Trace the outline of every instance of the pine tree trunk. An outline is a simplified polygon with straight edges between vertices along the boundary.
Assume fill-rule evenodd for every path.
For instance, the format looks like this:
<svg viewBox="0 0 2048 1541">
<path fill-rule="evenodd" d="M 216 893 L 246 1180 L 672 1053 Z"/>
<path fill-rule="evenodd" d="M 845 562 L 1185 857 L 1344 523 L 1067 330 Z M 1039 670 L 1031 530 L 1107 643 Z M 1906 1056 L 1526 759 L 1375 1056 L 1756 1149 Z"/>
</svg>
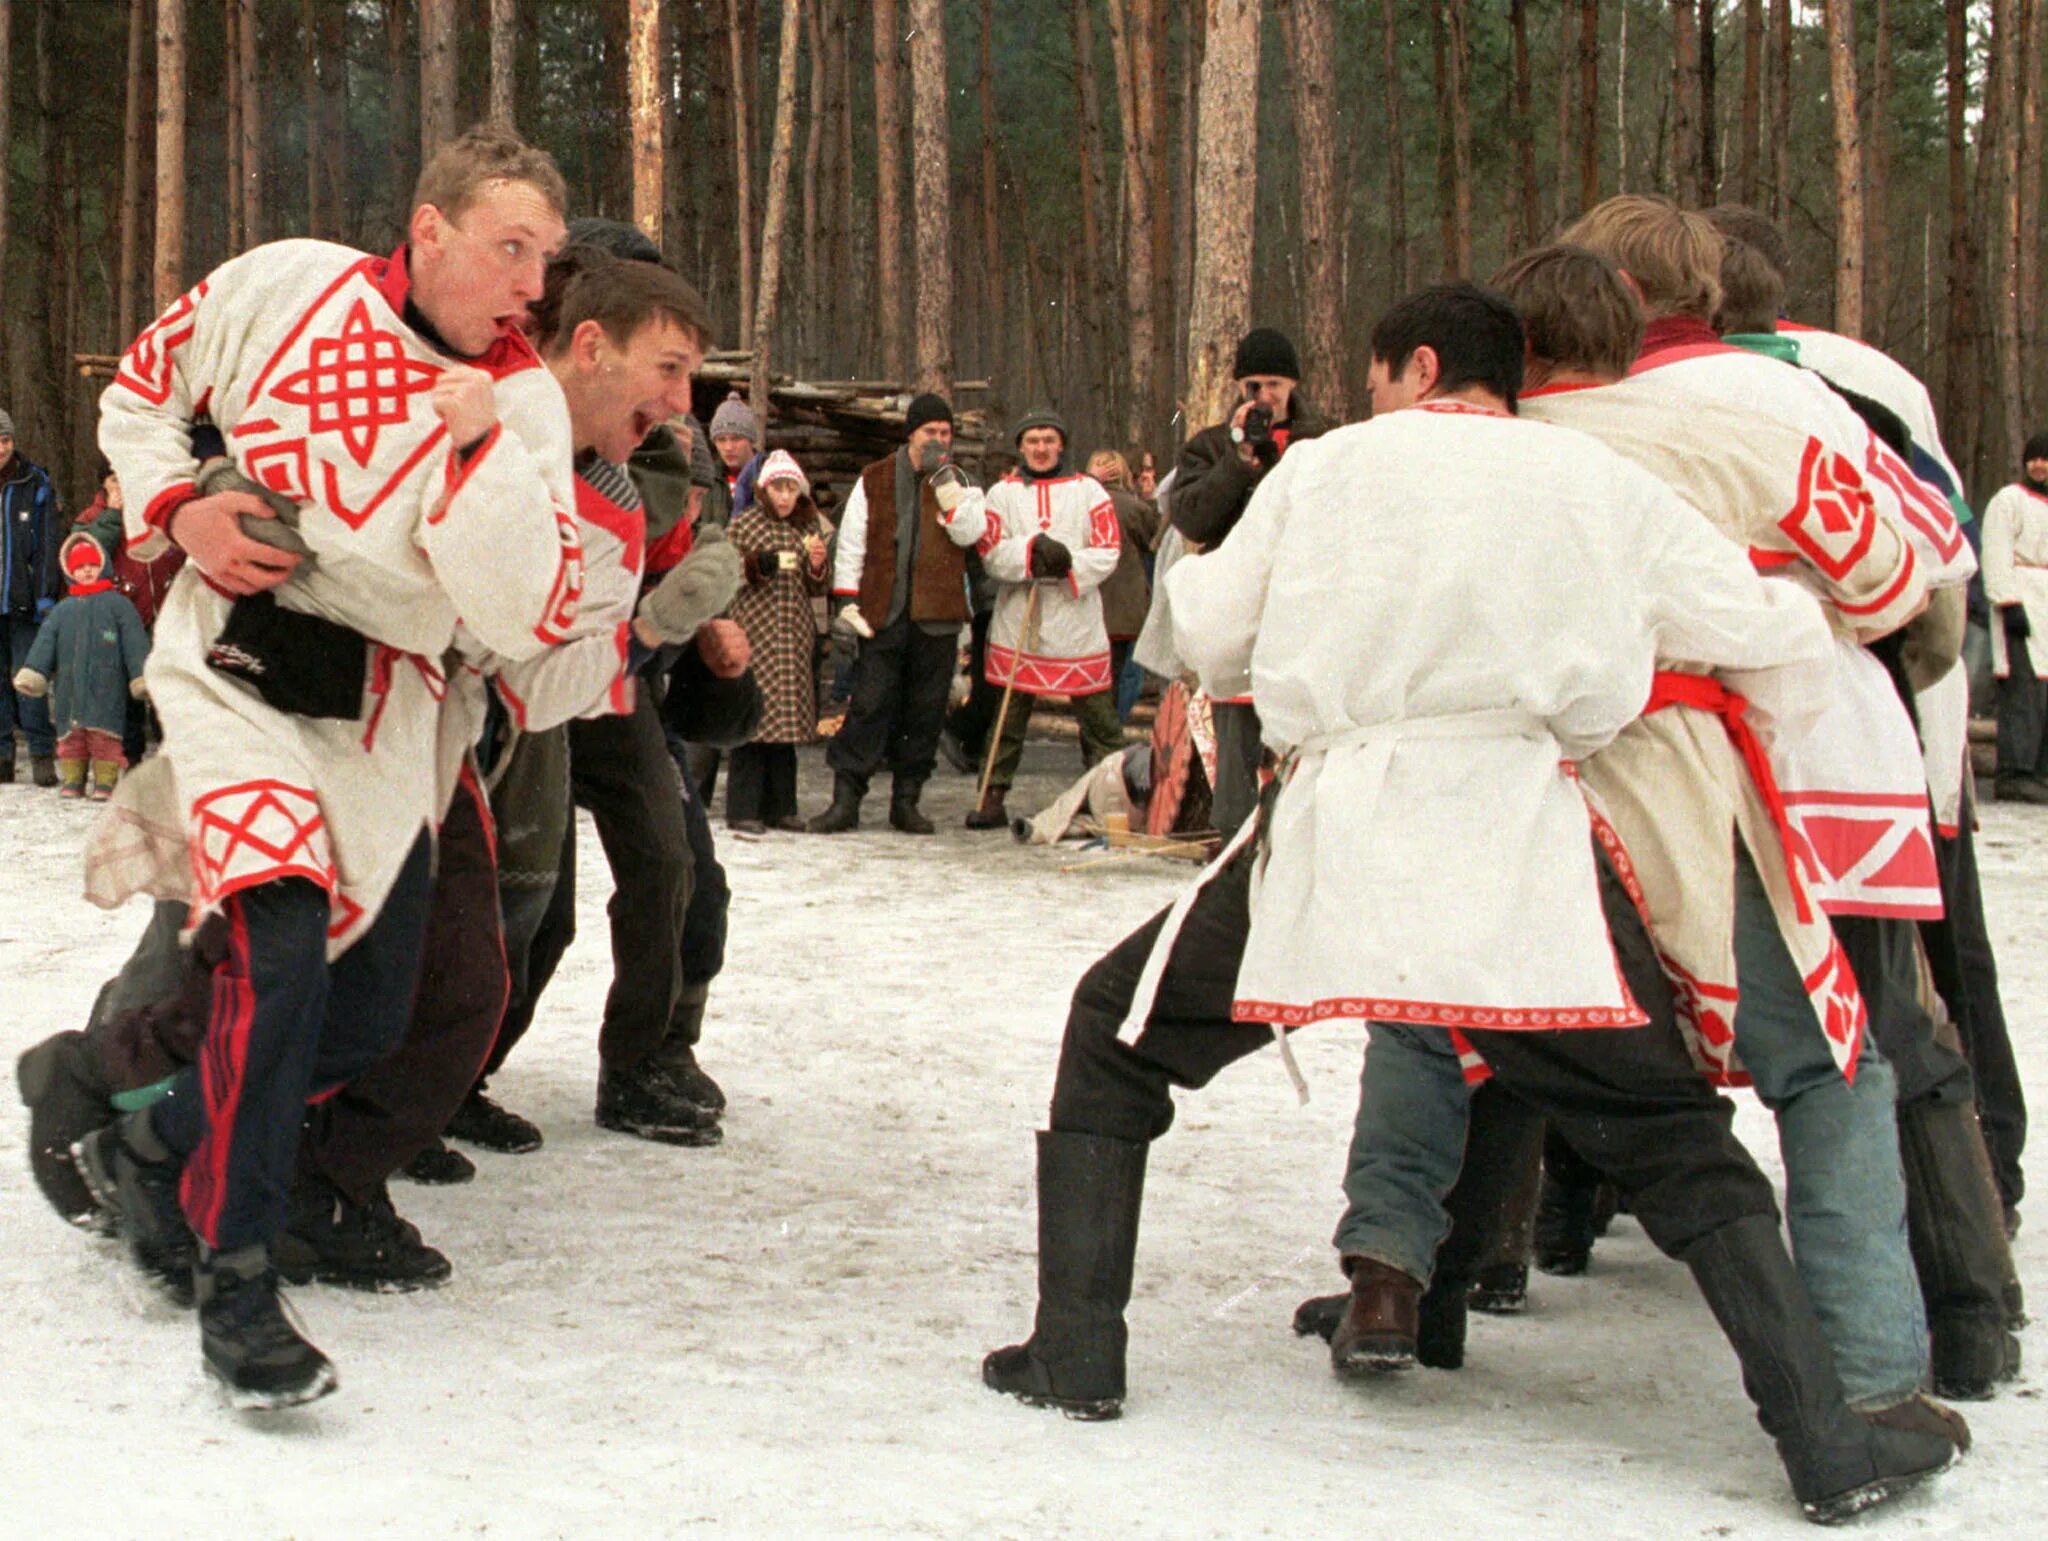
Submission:
<svg viewBox="0 0 2048 1541">
<path fill-rule="evenodd" d="M 1184 405 L 1185 421 L 1192 426 L 1213 425 L 1229 416 L 1234 388 L 1234 351 L 1249 325 L 1257 160 L 1257 98 L 1260 7 L 1257 0 L 1204 0 L 1207 11 L 1206 47 L 1199 84 L 1200 135 L 1196 171 L 1196 255 L 1188 340 L 1189 372 Z"/>
<path fill-rule="evenodd" d="M 143 129 L 145 34 L 150 24 L 150 0 L 130 0 L 129 9 L 122 169 L 117 324 L 120 346 L 124 348 L 139 330 L 143 182 L 141 172 Z M 10 50 L 12 6 L 0 6 L 0 82 L 11 79 Z M 0 165 L 7 165 L 10 152 L 7 103 L 0 99 Z M 5 250 L 7 177 L 0 177 L 0 252 Z M 4 280 L 4 264 L 0 264 L 0 280 Z"/>
<path fill-rule="evenodd" d="M 1343 417 L 1340 345 L 1340 301 L 1333 117 L 1335 93 L 1333 23 L 1331 0 L 1287 0 L 1281 8 L 1293 101 L 1296 161 L 1301 179 L 1301 266 L 1304 282 L 1302 321 L 1303 383 L 1310 399 L 1323 413 Z"/>
<path fill-rule="evenodd" d="M 1557 32 L 1554 204 L 1553 225 L 1562 228 L 1574 213 L 1573 189 L 1578 177 L 1571 152 L 1574 117 L 1573 106 L 1573 85 L 1577 72 L 1575 68 L 1579 44 L 1569 16 L 1560 15 Z M 1388 0 L 1389 47 L 1391 48 L 1391 0 Z"/>
<path fill-rule="evenodd" d="M 1466 0 L 1448 0 L 1446 14 L 1452 141 L 1452 191 L 1454 275 L 1470 276 L 1473 260 L 1473 179 L 1469 85 L 1471 57 Z"/>
<path fill-rule="evenodd" d="M 1090 378 L 1101 381 L 1106 395 L 1104 419 L 1114 421 L 1114 382 L 1101 366 L 1107 355 L 1102 343 L 1104 319 L 1110 309 L 1103 274 L 1114 266 L 1113 257 L 1102 248 L 1112 221 L 1105 208 L 1104 137 L 1096 77 L 1091 0 L 1074 0 L 1070 10 L 1076 81 L 1077 145 L 1081 200 L 1080 216 L 1082 237 L 1079 254 L 1080 304 L 1083 356 Z"/>
<path fill-rule="evenodd" d="M 161 314 L 183 291 L 185 196 L 185 0 L 157 0 L 156 200 L 153 293 L 155 313 Z"/>
<path fill-rule="evenodd" d="M 1590 210 L 1599 200 L 1599 0 L 1580 0 L 1579 97 L 1580 212 Z"/>
<path fill-rule="evenodd" d="M 515 0 L 490 0 L 489 35 L 490 47 L 490 120 L 502 128 L 513 129 L 516 123 Z"/>
<path fill-rule="evenodd" d="M 1718 63 L 1716 20 L 1716 0 L 1698 0 L 1699 113 L 1699 186 L 1702 205 L 1711 204 L 1718 198 L 1720 183 L 1720 155 L 1717 117 Z"/>
<path fill-rule="evenodd" d="M 316 50 L 321 60 L 319 106 L 316 131 L 323 196 L 332 236 L 347 243 L 359 240 L 351 208 L 352 183 L 345 173 L 348 145 L 346 0 L 319 0 Z"/>
<path fill-rule="evenodd" d="M 831 58 L 833 71 L 831 97 L 836 133 L 837 157 L 834 164 L 831 235 L 828 241 L 831 271 L 846 276 L 831 288 L 833 311 L 833 356 L 850 369 L 860 341 L 853 335 L 854 319 L 858 317 L 862 287 L 855 277 L 854 195 L 853 78 L 853 31 L 849 0 L 831 0 L 833 10 Z"/>
<path fill-rule="evenodd" d="M 454 0 L 419 0 L 419 16 L 421 157 L 423 166 L 456 132 L 457 19 Z"/>
<path fill-rule="evenodd" d="M 2019 350 L 2019 239 L 2023 196 L 2020 180 L 2020 83 L 2025 61 L 2022 0 L 1993 0 L 1991 50 L 1994 59 L 1989 92 L 1997 101 L 1985 116 L 1986 150 L 1995 163 L 1992 182 L 1995 217 L 1990 222 L 1996 243 L 1990 269 L 1996 381 L 1993 394 L 1999 409 L 2001 466 L 2016 462 L 2024 436 L 2022 412 L 2022 368 Z"/>
<path fill-rule="evenodd" d="M 1693 0 L 1668 0 L 1672 34 L 1672 94 L 1671 175 L 1669 183 L 1679 201 L 1689 207 L 1700 206 L 1699 171 L 1699 52 Z"/>
<path fill-rule="evenodd" d="M 1542 222 L 1536 169 L 1532 71 L 1527 25 L 1527 0 L 1510 0 L 1512 90 L 1510 106 L 1510 130 L 1515 142 L 1515 192 L 1511 202 L 1507 253 L 1511 256 L 1537 243 Z"/>
<path fill-rule="evenodd" d="M 882 377 L 893 382 L 908 378 L 902 265 L 903 225 L 902 170 L 903 136 L 902 111 L 903 85 L 899 54 L 898 0 L 872 0 L 872 29 L 876 138 L 876 288 Z"/>
<path fill-rule="evenodd" d="M 914 377 L 918 390 L 950 394 L 953 375 L 951 323 L 953 313 L 950 139 L 943 0 L 909 0 L 916 275 L 916 349 Z"/>
<path fill-rule="evenodd" d="M 1852 0 L 1826 0 L 1824 19 L 1829 53 L 1836 203 L 1836 245 L 1834 330 L 1860 339 L 1863 329 L 1863 172 L 1861 130 L 1857 106 L 1857 60 Z"/>
<path fill-rule="evenodd" d="M 765 432 L 770 414 L 771 357 L 782 266 L 794 146 L 797 78 L 803 31 L 804 0 L 781 0 L 777 83 L 761 251 L 760 285 L 752 331 L 754 354 L 750 401 Z"/>
<path fill-rule="evenodd" d="M 1382 0 L 1385 110 L 1382 118 L 1392 126 L 1385 142 L 1390 253 L 1389 258 L 1391 296 L 1398 301 L 1410 289 L 1406 187 L 1404 119 L 1395 0 Z"/>
<path fill-rule="evenodd" d="M 809 61 L 804 149 L 800 185 L 802 272 L 794 316 L 799 359 L 805 368 L 816 372 L 816 341 L 830 290 L 819 272 L 823 209 L 821 203 L 825 131 L 830 118 L 825 106 L 826 74 L 821 0 L 803 0 L 803 33 Z"/>
<path fill-rule="evenodd" d="M 418 160 L 407 151 L 416 148 L 413 131 L 418 122 L 413 103 L 413 84 L 417 73 L 412 58 L 412 8 L 410 0 L 384 0 L 384 23 L 390 104 L 387 118 L 390 128 L 386 149 L 388 189 L 386 206 L 394 241 L 404 239 L 411 208 L 411 195 L 417 178 Z"/>
<path fill-rule="evenodd" d="M 226 174 L 224 180 L 227 227 L 227 243 L 230 253 L 239 251 L 244 243 L 244 179 L 242 175 L 241 78 L 238 65 L 239 49 L 237 38 L 240 22 L 239 0 L 222 0 L 224 68 L 222 72 Z"/>
<path fill-rule="evenodd" d="M 257 0 L 238 0 L 237 57 L 233 65 L 239 76 L 243 236 L 244 244 L 252 246 L 264 241 L 263 196 L 263 114 L 259 67 L 259 18 Z"/>
<path fill-rule="evenodd" d="M 1759 161 L 1761 122 L 1761 87 L 1763 71 L 1763 0 L 1742 0 L 1743 32 L 1744 43 L 1737 200 L 1746 206 L 1755 207 L 1759 204 Z"/>
<path fill-rule="evenodd" d="M 1138 113 L 1152 212 L 1150 224 L 1152 244 L 1153 394 L 1145 427 L 1148 442 L 1167 422 L 1177 351 L 1173 334 L 1178 309 L 1173 287 L 1174 250 L 1166 151 L 1166 0 L 1139 0 L 1139 22 L 1133 32 L 1133 60 L 1139 85 Z"/>
<path fill-rule="evenodd" d="M 2040 198 L 2042 181 L 2041 117 L 2042 61 L 2048 58 L 2048 0 L 2023 0 L 2025 23 L 2020 35 L 2020 56 L 2031 62 L 2023 81 L 2017 199 L 2019 217 L 2017 291 L 2022 392 L 2020 408 L 2023 423 L 2029 432 L 2038 427 L 2043 399 L 2042 362 L 2037 351 L 2041 330 Z"/>
<path fill-rule="evenodd" d="M 662 48 L 662 0 L 630 0 L 627 59 L 633 223 L 659 248 L 663 240 L 662 220 L 665 189 L 662 124 L 667 110 Z"/>
<path fill-rule="evenodd" d="M 304 170 L 306 190 L 306 235 L 316 238 L 333 236 L 324 199 L 321 173 L 319 72 L 316 11 L 318 0 L 300 0 L 301 114 L 304 127 Z"/>
<path fill-rule="evenodd" d="M 1143 444 L 1153 428 L 1157 386 L 1154 371 L 1156 352 L 1155 328 L 1160 322 L 1153 309 L 1152 228 L 1156 208 L 1151 200 L 1139 120 L 1140 109 L 1129 18 L 1122 0 L 1115 0 L 1108 8 L 1113 53 L 1118 80 L 1123 151 L 1124 203 L 1125 344 L 1129 359 L 1129 392 L 1125 430 L 1128 444 L 1134 449 Z M 1198 228 L 1196 236 L 1198 254 L 1202 235 Z"/>
<path fill-rule="evenodd" d="M 1948 224 L 1947 320 L 1944 344 L 1944 400 L 1942 416 L 1946 444 L 1966 477 L 1974 466 L 1981 414 L 1973 378 L 1977 255 L 1973 239 L 1967 153 L 1967 110 L 1969 94 L 1968 17 L 1971 0 L 1946 0 L 1945 59 L 1946 88 Z"/>
<path fill-rule="evenodd" d="M 738 309 L 740 320 L 739 347 L 744 350 L 754 346 L 753 326 L 755 307 L 754 219 L 752 206 L 751 61 L 746 51 L 740 0 L 727 0 L 727 32 L 733 121 L 739 278 Z"/>
<path fill-rule="evenodd" d="M 1772 0 L 1771 120 L 1770 143 L 1771 177 L 1771 215 L 1781 226 L 1786 222 L 1789 206 L 1789 151 L 1791 112 L 1791 72 L 1792 34 L 1789 0 Z"/>
<path fill-rule="evenodd" d="M 1888 216 L 1890 169 L 1890 115 L 1892 99 L 1892 43 L 1888 0 L 1876 0 L 1874 16 L 1873 60 L 1870 89 L 1865 97 L 1864 315 L 1866 339 L 1881 347 L 1889 344 L 1889 260 L 1886 223 Z"/>
<path fill-rule="evenodd" d="M 665 260 L 679 269 L 694 273 L 699 265 L 685 256 L 686 233 L 691 229 L 691 169 L 682 151 L 682 100 L 673 100 L 671 109 L 660 114 L 659 133 L 663 165 L 662 208 L 662 249 Z M 687 76 L 678 84 L 679 44 L 684 22 L 680 13 L 689 10 L 689 0 L 663 5 L 658 46 L 658 67 L 667 97 L 678 91 L 688 94 Z"/>
<path fill-rule="evenodd" d="M 985 377 L 993 373 L 1000 350 L 1004 311 L 1001 228 L 999 220 L 998 170 L 993 61 L 994 0 L 981 0 L 977 96 L 981 130 L 980 152 L 982 269 L 984 286 L 981 344 L 981 372 Z"/>
</svg>

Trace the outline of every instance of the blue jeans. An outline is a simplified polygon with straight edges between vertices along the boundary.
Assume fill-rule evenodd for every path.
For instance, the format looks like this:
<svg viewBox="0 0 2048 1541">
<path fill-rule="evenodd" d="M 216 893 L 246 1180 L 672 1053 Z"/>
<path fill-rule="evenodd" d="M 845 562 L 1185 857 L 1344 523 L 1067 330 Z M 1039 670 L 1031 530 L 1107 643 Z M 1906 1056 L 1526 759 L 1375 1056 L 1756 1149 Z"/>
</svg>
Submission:
<svg viewBox="0 0 2048 1541">
<path fill-rule="evenodd" d="M 1443 1205 L 1462 1168 L 1469 1118 L 1469 1091 L 1448 1032 L 1440 1028 L 1411 1028 L 1375 1022 L 1368 1025 L 1368 1046 L 1344 1187 L 1348 1204 L 1333 1241 L 1342 1256 L 1366 1256 L 1395 1268 L 1426 1285 L 1432 1276 L 1436 1251 L 1449 1227 Z"/>
<path fill-rule="evenodd" d="M 13 733 L 18 722 L 27 742 L 30 756 L 47 758 L 55 755 L 55 736 L 47 699 L 17 695 L 12 686 L 14 674 L 26 665 L 41 624 L 32 618 L 10 616 L 0 620 L 0 753 L 13 760 Z"/>
<path fill-rule="evenodd" d="M 1760 1100 L 1775 1114 L 1786 1184 L 1786 1215 L 1797 1269 L 1831 1346 L 1850 1404 L 1878 1408 L 1898 1401 L 1923 1386 L 1927 1369 L 1927 1332 L 1921 1291 L 1908 1249 L 1905 1188 L 1898 1150 L 1893 1072 L 1866 1033 L 1852 1086 L 1837 1069 L 1793 959 L 1786 948 L 1760 879 L 1746 851 L 1737 850 L 1735 945 L 1741 993 L 1734 1023 L 1736 1047 Z"/>
</svg>

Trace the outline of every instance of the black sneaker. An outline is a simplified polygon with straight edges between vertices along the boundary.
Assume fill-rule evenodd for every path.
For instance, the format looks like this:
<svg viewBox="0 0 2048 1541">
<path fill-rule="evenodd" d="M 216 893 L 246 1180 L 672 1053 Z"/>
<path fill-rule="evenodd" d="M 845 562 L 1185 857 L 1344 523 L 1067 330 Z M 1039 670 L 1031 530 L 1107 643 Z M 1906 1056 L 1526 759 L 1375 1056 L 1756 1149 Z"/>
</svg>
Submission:
<svg viewBox="0 0 2048 1541">
<path fill-rule="evenodd" d="M 192 1305 L 197 1242 L 184 1217 L 178 1194 L 182 1165 L 159 1141 L 144 1109 L 93 1132 L 73 1146 L 74 1165 L 97 1201 L 110 1215 L 136 1266 L 180 1308 Z"/>
<path fill-rule="evenodd" d="M 433 1145 L 422 1151 L 400 1169 L 399 1175 L 418 1184 L 433 1186 L 455 1185 L 473 1181 L 478 1168 L 467 1156 L 437 1140 Z"/>
<path fill-rule="evenodd" d="M 295 1178 L 288 1223 L 273 1245 L 271 1259 L 278 1274 L 295 1285 L 316 1281 L 370 1292 L 404 1292 L 435 1287 L 446 1281 L 453 1270 L 446 1256 L 423 1242 L 417 1229 L 398 1215 L 386 1194 L 381 1192 L 367 1204 L 354 1203 L 321 1177 L 302 1172 Z"/>
<path fill-rule="evenodd" d="M 31 1172 L 44 1196 L 64 1219 L 76 1225 L 92 1226 L 106 1219 L 73 1161 L 72 1147 L 93 1131 L 113 1121 L 117 1116 L 108 1099 L 108 1091 L 85 1033 L 67 1030 L 56 1034 L 24 1052 L 17 1061 L 17 1079 L 22 1100 L 30 1112 L 28 1153 Z"/>
<path fill-rule="evenodd" d="M 659 1064 L 650 1059 L 624 1070 L 600 1066 L 594 1121 L 601 1127 L 663 1143 L 690 1146 L 718 1145 L 723 1137 L 717 1113 L 693 1102 Z"/>
<path fill-rule="evenodd" d="M 278 1272 L 270 1267 L 264 1249 L 259 1245 L 224 1254 L 204 1254 L 195 1273 L 202 1351 L 207 1371 L 226 1387 L 232 1405 L 243 1410 L 274 1410 L 310 1402 L 334 1390 L 338 1381 L 330 1360 L 303 1336 L 286 1312 L 278 1287 Z"/>
<path fill-rule="evenodd" d="M 448 1136 L 482 1148 L 512 1154 L 526 1153 L 540 1148 L 543 1142 L 542 1131 L 533 1122 L 499 1105 L 479 1087 L 473 1088 L 450 1119 L 444 1132 Z"/>
</svg>

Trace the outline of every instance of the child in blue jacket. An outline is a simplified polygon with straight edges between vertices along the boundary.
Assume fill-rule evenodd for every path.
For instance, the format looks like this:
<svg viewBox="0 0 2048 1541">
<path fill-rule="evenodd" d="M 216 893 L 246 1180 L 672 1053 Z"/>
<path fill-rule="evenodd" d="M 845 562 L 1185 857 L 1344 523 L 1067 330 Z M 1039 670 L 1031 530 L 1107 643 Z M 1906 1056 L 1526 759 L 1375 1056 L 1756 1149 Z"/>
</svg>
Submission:
<svg viewBox="0 0 2048 1541">
<path fill-rule="evenodd" d="M 122 742 L 128 700 L 145 695 L 143 670 L 150 642 L 133 602 L 112 584 L 105 552 L 91 535 L 81 531 L 65 539 L 59 557 L 70 587 L 43 624 L 24 666 L 14 677 L 14 689 L 26 697 L 51 696 L 60 796 L 86 796 L 90 769 L 90 794 L 95 800 L 109 797 L 126 763 Z"/>
</svg>

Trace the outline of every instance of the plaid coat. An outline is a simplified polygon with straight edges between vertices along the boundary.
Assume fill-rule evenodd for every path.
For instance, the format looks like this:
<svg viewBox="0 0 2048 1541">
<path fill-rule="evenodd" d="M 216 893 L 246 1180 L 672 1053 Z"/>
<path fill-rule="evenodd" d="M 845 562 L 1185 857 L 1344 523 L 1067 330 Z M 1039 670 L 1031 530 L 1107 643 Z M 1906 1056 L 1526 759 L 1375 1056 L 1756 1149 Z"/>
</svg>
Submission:
<svg viewBox="0 0 2048 1541">
<path fill-rule="evenodd" d="M 746 581 L 732 605 L 731 615 L 745 630 L 753 651 L 752 669 L 764 695 L 764 713 L 751 742 L 775 744 L 807 744 L 816 735 L 815 654 L 817 631 L 812 599 L 827 590 L 828 570 L 811 571 L 801 548 L 805 536 L 825 537 L 819 515 L 809 496 L 800 497 L 789 519 L 778 519 L 758 501 L 733 519 L 728 535 L 742 557 Z M 796 567 L 763 572 L 763 558 L 794 554 Z"/>
</svg>

